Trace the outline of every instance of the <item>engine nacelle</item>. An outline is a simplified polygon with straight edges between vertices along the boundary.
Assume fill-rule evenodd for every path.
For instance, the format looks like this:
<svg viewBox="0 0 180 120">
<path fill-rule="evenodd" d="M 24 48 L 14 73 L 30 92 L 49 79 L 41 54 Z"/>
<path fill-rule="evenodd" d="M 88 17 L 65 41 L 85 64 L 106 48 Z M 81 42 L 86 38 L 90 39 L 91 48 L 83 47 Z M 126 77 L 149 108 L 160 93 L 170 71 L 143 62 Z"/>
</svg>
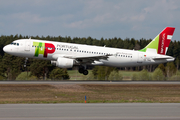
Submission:
<svg viewBox="0 0 180 120">
<path fill-rule="evenodd" d="M 51 61 L 51 64 L 55 66 L 56 66 L 57 61 Z"/>
<path fill-rule="evenodd" d="M 58 61 L 51 61 L 52 66 L 53 65 L 56 65 L 57 67 L 64 68 L 72 68 L 74 63 L 74 60 L 73 59 L 63 58 L 60 57 L 56 60 Z"/>
</svg>

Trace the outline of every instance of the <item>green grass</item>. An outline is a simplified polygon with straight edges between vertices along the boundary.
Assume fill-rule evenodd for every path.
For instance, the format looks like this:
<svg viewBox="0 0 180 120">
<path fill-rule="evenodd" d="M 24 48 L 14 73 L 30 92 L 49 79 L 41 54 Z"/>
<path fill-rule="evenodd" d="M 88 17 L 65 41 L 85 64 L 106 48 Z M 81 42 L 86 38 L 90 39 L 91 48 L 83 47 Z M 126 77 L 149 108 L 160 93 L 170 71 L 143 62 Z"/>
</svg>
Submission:
<svg viewBox="0 0 180 120">
<path fill-rule="evenodd" d="M 44 84 L 30 85 L 17 84 L 15 85 L 0 85 L 0 104 L 6 104 L 13 103 L 11 104 L 22 103 L 39 103 L 37 104 L 44 103 L 84 103 L 84 98 L 86 95 L 87 99 L 87 103 L 180 103 L 180 85 L 163 85 L 157 84 L 147 85 L 137 84 L 133 85 L 125 84 L 121 85 L 103 84 L 87 84 L 71 85 L 67 84 L 49 85 Z"/>
<path fill-rule="evenodd" d="M 78 70 L 69 70 L 67 71 L 70 77 L 70 80 L 86 80 L 88 76 L 86 76 L 82 74 L 79 73 Z M 17 76 L 16 80 L 36 80 L 38 79 L 34 76 L 30 76 L 30 72 L 29 71 L 27 76 L 27 72 L 23 72 Z M 121 71 L 120 69 L 119 73 L 122 74 L 123 78 L 123 80 L 131 80 L 133 74 L 135 73 L 136 74 L 140 72 L 141 71 Z M 92 70 L 88 70 L 89 72 L 90 75 L 92 72 Z M 48 80 L 50 80 L 49 78 Z"/>
<path fill-rule="evenodd" d="M 78 70 L 68 70 L 68 73 L 70 77 L 70 80 L 85 80 L 87 76 L 84 75 L 79 73 Z M 92 70 L 88 70 L 89 74 L 93 71 Z"/>
<path fill-rule="evenodd" d="M 79 73 L 78 70 L 68 70 L 68 73 L 70 77 L 70 80 L 85 80 L 87 76 L 83 76 L 85 75 Z M 123 77 L 123 80 L 131 80 L 132 75 L 135 73 L 139 73 L 141 71 L 119 71 L 119 73 L 121 73 Z M 92 71 L 92 70 L 87 70 L 89 71 L 89 75 Z"/>
<path fill-rule="evenodd" d="M 121 73 L 123 77 L 123 80 L 131 80 L 133 74 L 136 74 L 140 72 L 141 71 L 119 71 L 119 73 Z"/>
<path fill-rule="evenodd" d="M 21 72 L 16 78 L 16 80 L 37 80 L 37 77 L 33 76 L 31 76 L 31 72 Z"/>
</svg>

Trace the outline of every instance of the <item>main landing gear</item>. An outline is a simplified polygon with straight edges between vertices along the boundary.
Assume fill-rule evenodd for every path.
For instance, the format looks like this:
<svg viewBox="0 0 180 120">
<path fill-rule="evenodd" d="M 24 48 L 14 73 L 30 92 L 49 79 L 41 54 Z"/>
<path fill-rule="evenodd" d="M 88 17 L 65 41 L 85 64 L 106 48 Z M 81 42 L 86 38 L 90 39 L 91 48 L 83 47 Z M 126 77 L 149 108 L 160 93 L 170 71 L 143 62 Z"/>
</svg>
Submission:
<svg viewBox="0 0 180 120">
<path fill-rule="evenodd" d="M 79 66 L 79 70 L 78 68 L 79 73 L 86 75 L 88 75 L 88 70 L 86 69 L 86 65 L 85 67 L 83 66 Z"/>
</svg>

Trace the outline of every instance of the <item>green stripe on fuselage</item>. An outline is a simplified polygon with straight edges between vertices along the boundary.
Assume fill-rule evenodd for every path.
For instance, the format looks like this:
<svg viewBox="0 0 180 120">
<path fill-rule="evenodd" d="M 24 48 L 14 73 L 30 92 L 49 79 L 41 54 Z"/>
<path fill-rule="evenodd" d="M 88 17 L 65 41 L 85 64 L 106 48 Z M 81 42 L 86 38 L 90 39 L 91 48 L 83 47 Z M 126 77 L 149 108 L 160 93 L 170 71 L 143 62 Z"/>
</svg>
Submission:
<svg viewBox="0 0 180 120">
<path fill-rule="evenodd" d="M 34 56 L 38 57 L 39 54 L 43 54 L 44 56 L 45 43 L 37 42 L 33 42 L 33 45 L 37 47 L 35 47 L 35 52 Z"/>
</svg>

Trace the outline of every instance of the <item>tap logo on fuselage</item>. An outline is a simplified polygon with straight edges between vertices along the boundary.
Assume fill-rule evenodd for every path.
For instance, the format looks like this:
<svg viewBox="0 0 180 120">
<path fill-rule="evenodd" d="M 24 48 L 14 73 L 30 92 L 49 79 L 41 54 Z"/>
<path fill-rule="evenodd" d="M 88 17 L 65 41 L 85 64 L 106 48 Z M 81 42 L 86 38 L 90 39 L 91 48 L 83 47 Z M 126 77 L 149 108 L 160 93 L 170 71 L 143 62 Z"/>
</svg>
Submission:
<svg viewBox="0 0 180 120">
<path fill-rule="evenodd" d="M 35 52 L 34 56 L 37 57 L 38 57 L 40 53 L 41 55 L 42 53 L 43 57 L 47 58 L 47 55 L 50 54 L 54 53 L 55 51 L 55 46 L 53 44 L 49 43 L 35 42 L 33 42 L 33 46 L 35 47 Z"/>
</svg>

